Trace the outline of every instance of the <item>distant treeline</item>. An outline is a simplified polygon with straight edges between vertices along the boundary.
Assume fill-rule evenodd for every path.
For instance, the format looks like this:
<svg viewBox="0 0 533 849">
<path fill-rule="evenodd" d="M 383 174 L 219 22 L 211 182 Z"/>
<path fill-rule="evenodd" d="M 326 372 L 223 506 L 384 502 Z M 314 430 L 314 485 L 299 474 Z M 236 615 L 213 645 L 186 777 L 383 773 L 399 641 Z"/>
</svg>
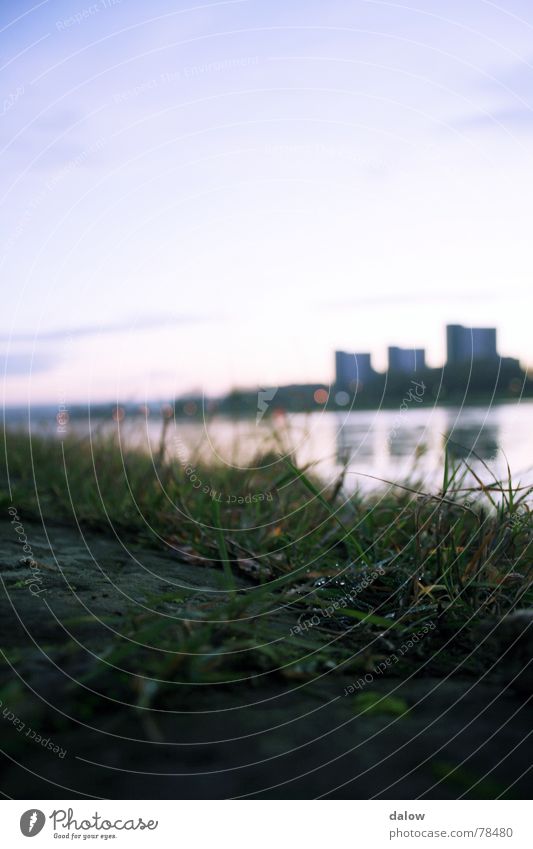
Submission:
<svg viewBox="0 0 533 849">
<path fill-rule="evenodd" d="M 263 417 L 279 412 L 309 412 L 321 409 L 345 410 L 354 404 L 358 409 L 382 406 L 394 406 L 406 399 L 414 404 L 431 405 L 440 402 L 447 404 L 461 403 L 485 403 L 533 396 L 533 380 L 527 376 L 516 361 L 503 359 L 490 362 L 481 362 L 435 369 L 427 368 L 412 374 L 389 372 L 385 374 L 375 373 L 372 379 L 355 387 L 328 385 L 322 383 L 302 384 L 254 389 L 235 389 L 224 397 L 207 401 L 198 396 L 175 400 L 175 414 L 189 416 L 218 414 Z"/>
</svg>

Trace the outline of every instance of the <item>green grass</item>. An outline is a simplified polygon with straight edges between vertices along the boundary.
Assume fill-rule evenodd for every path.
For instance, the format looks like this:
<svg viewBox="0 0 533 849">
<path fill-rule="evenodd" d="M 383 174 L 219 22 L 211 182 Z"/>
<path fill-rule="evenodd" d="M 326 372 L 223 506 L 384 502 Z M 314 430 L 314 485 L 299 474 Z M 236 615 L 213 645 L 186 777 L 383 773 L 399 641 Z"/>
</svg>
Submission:
<svg viewBox="0 0 533 849">
<path fill-rule="evenodd" d="M 12 504 L 26 521 L 38 519 L 82 527 L 168 553 L 202 568 L 209 565 L 220 572 L 220 592 L 214 601 L 186 589 L 150 598 L 150 611 L 127 612 L 120 621 L 120 634 L 135 638 L 135 645 L 117 635 L 104 649 L 105 663 L 86 664 L 80 678 L 120 699 L 133 686 L 139 707 L 168 703 L 174 683 L 204 684 L 240 681 L 251 676 L 272 675 L 290 681 L 309 680 L 321 674 L 352 675 L 373 669 L 383 656 L 393 652 L 424 623 L 436 622 L 436 628 L 386 674 L 441 674 L 454 669 L 475 676 L 488 660 L 477 648 L 478 626 L 533 602 L 531 546 L 533 523 L 528 505 L 530 493 L 508 481 L 495 481 L 489 470 L 467 487 L 466 467 L 444 461 L 442 491 L 425 494 L 414 481 L 365 496 L 360 491 L 347 495 L 342 485 L 343 476 L 326 487 L 310 472 L 272 452 L 257 458 L 251 471 L 192 462 L 201 487 L 195 488 L 182 464 L 168 455 L 163 439 L 156 457 L 120 445 L 116 437 L 53 439 L 8 433 L 0 497 L 5 514 Z M 272 500 L 253 500 L 258 493 L 271 493 Z M 139 674 L 133 684 L 128 673 Z"/>
</svg>

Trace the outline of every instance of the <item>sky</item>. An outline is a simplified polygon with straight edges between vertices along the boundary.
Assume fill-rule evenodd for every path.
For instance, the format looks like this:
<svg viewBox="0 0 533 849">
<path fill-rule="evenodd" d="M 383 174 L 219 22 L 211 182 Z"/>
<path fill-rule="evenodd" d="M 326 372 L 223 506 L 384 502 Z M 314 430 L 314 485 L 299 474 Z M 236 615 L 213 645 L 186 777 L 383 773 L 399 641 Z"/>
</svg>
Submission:
<svg viewBox="0 0 533 849">
<path fill-rule="evenodd" d="M 403 4 L 378 0 L 234 0 L 228 2 L 89 0 L 3 1 L 0 7 L 1 116 L 0 264 L 3 288 L 0 339 L 5 404 L 71 404 L 103 400 L 139 401 L 168 398 L 198 389 L 215 395 L 236 387 L 333 380 L 333 350 L 371 351 L 376 368 L 386 368 L 386 346 L 425 347 L 430 366 L 443 363 L 446 322 L 498 327 L 499 352 L 531 366 L 533 121 L 533 7 L 525 0 L 502 2 L 419 0 Z"/>
</svg>

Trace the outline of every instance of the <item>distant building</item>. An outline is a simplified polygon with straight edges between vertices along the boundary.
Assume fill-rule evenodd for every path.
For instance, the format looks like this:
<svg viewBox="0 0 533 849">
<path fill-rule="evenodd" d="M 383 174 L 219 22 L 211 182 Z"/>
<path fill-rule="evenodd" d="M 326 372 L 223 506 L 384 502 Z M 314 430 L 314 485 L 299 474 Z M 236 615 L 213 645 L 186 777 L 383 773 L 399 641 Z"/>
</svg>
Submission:
<svg viewBox="0 0 533 849">
<path fill-rule="evenodd" d="M 498 358 L 495 328 L 478 328 L 464 327 L 460 325 L 447 325 L 446 329 L 447 339 L 447 365 L 454 365 L 462 364 L 474 361 L 489 361 Z"/>
<path fill-rule="evenodd" d="M 391 345 L 388 349 L 388 367 L 389 371 L 407 373 L 411 373 L 425 369 L 425 349 L 401 348 Z"/>
<path fill-rule="evenodd" d="M 371 362 L 371 355 L 368 353 L 349 353 L 342 351 L 335 351 L 335 362 L 336 384 L 337 388 L 348 390 L 354 390 L 359 386 L 363 385 L 373 379 L 375 375 Z"/>
</svg>

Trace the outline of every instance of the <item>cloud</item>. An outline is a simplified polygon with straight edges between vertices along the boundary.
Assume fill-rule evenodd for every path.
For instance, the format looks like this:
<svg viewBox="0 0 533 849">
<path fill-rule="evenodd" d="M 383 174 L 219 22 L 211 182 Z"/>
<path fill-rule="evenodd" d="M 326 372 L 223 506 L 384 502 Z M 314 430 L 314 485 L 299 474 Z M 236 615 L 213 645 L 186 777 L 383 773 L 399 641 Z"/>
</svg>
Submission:
<svg viewBox="0 0 533 849">
<path fill-rule="evenodd" d="M 525 129 L 529 130 L 533 128 L 533 110 L 525 106 L 521 108 L 512 108 L 495 110 L 489 113 L 482 114 L 478 113 L 453 121 L 451 125 L 456 129 L 460 130 L 471 129 L 506 129 L 510 130 L 515 129 Z"/>
<path fill-rule="evenodd" d="M 172 327 L 178 325 L 190 324 L 209 320 L 209 317 L 192 315 L 174 316 L 155 316 L 124 320 L 105 325 L 91 324 L 47 330 L 40 332 L 35 332 L 4 334 L 0 334 L 0 342 L 20 343 L 29 342 L 49 342 L 94 336 L 141 332 L 156 328 Z"/>
<path fill-rule="evenodd" d="M 57 365 L 60 359 L 57 355 L 51 353 L 43 354 L 39 354 L 33 351 L 26 351 L 15 353 L 0 353 L 0 362 L 1 374 L 10 377 L 15 377 L 48 371 Z"/>
<path fill-rule="evenodd" d="M 494 107 L 486 107 L 451 121 L 451 126 L 458 130 L 471 129 L 502 129 L 530 130 L 533 126 L 533 59 L 514 63 L 503 68 L 491 69 L 490 77 L 484 79 L 482 86 L 484 94 L 499 99 Z"/>
<path fill-rule="evenodd" d="M 456 292 L 412 293 L 400 293 L 371 296 L 335 301 L 326 301 L 319 304 L 321 310 L 325 305 L 333 308 L 356 307 L 385 307 L 409 304 L 422 305 L 427 304 L 471 301 L 478 302 L 501 297 L 506 297 L 504 293 L 483 290 L 461 293 Z"/>
<path fill-rule="evenodd" d="M 514 63 L 506 67 L 493 70 L 491 74 L 492 79 L 487 83 L 492 91 L 496 91 L 501 95 L 508 97 L 515 103 L 517 99 L 521 99 L 527 103 L 532 103 L 533 83 L 533 56 L 528 59 Z"/>
</svg>

